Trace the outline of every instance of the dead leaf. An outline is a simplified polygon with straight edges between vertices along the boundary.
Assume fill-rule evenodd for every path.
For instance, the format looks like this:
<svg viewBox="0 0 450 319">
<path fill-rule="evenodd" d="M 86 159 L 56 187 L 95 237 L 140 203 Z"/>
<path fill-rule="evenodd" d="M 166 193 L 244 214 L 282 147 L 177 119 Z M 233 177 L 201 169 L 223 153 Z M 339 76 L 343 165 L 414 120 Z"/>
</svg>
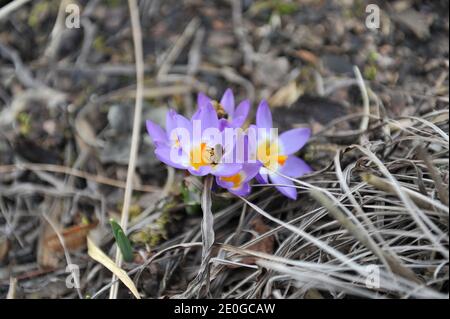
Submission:
<svg viewBox="0 0 450 319">
<path fill-rule="evenodd" d="M 37 252 L 37 263 L 42 267 L 46 269 L 53 269 L 58 266 L 61 255 L 61 253 L 57 253 L 50 249 L 46 244 L 46 238 L 54 234 L 54 230 L 48 222 L 43 222 L 39 238 Z M 59 225 L 59 220 L 62 210 L 61 203 L 59 200 L 48 213 L 48 218 L 52 220 L 55 225 Z"/>
<path fill-rule="evenodd" d="M 84 117 L 80 116 L 78 116 L 75 121 L 75 124 L 77 135 L 84 143 L 92 147 L 102 147 L 104 146 L 96 137 L 95 131 L 93 127 Z"/>
<path fill-rule="evenodd" d="M 297 85 L 295 81 L 292 81 L 275 92 L 275 93 L 269 100 L 269 104 L 274 107 L 286 106 L 290 106 L 292 104 L 303 94 L 303 90 Z"/>
<path fill-rule="evenodd" d="M 125 286 L 129 289 L 136 299 L 141 299 L 140 295 L 139 295 L 138 291 L 133 282 L 128 275 L 123 269 L 119 267 L 92 241 L 89 236 L 87 238 L 88 254 L 90 257 L 104 266 L 120 279 Z"/>
<path fill-rule="evenodd" d="M 246 249 L 255 251 L 269 254 L 273 254 L 274 248 L 274 236 L 270 235 L 251 245 Z M 261 217 L 259 216 L 252 220 L 251 225 L 253 231 L 260 235 L 261 235 L 271 230 L 271 228 L 266 225 Z M 239 262 L 245 264 L 252 265 L 256 264 L 256 261 L 258 258 L 251 256 L 242 258 Z M 232 266 L 230 267 L 234 268 L 237 266 Z"/>
<path fill-rule="evenodd" d="M 86 247 L 86 238 L 90 230 L 97 226 L 97 222 L 88 224 L 72 226 L 65 229 L 61 231 L 61 235 L 62 235 L 64 239 L 64 243 L 66 247 L 69 251 L 76 250 Z M 54 252 L 62 252 L 64 251 L 60 241 L 56 234 L 53 234 L 45 238 L 45 244 L 48 248 Z"/>
<path fill-rule="evenodd" d="M 60 221 L 63 210 L 61 201 L 57 201 L 56 203 L 50 205 L 49 203 L 43 204 L 43 210 L 47 206 L 51 206 L 42 225 L 41 233 L 40 233 L 37 251 L 37 261 L 40 266 L 45 269 L 53 269 L 58 267 L 59 263 L 63 256 L 64 252 L 57 234 L 55 233 L 55 229 L 57 229 L 59 234 L 64 238 L 64 244 L 68 250 L 74 250 L 85 247 L 87 234 L 89 230 L 95 228 L 97 222 L 84 225 L 77 225 L 64 229 Z M 47 198 L 45 202 L 49 201 Z"/>
<path fill-rule="evenodd" d="M 314 65 L 318 65 L 319 61 L 319 58 L 313 53 L 307 50 L 301 50 L 303 49 L 296 51 L 296 55 L 302 60 L 305 62 L 306 62 L 310 63 Z"/>
</svg>

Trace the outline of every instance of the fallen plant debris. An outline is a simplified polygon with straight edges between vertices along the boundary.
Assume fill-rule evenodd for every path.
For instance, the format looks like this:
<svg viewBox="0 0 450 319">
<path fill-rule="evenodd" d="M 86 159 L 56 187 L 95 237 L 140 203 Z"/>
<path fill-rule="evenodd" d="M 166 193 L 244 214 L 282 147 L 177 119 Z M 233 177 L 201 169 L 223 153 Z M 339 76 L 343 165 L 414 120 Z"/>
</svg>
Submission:
<svg viewBox="0 0 450 319">
<path fill-rule="evenodd" d="M 86 247 L 86 238 L 90 230 L 96 227 L 98 223 L 88 223 L 90 224 L 78 225 L 66 228 L 61 231 L 61 235 L 64 240 L 65 247 L 70 251 L 81 249 Z M 63 252 L 64 249 L 57 235 L 53 234 L 45 238 L 45 245 L 51 250 L 55 252 Z"/>
<path fill-rule="evenodd" d="M 0 298 L 158 298 L 285 299 L 416 298 L 447 299 L 449 270 L 449 26 L 448 1 L 397 0 L 376 2 L 363 0 L 298 1 L 288 0 L 174 1 L 16 0 L 0 2 L 0 205 Z M 193 131 L 197 119 L 204 130 L 215 128 L 225 135 L 225 128 L 243 129 L 243 161 L 220 162 L 240 143 L 213 140 L 212 136 L 189 143 L 170 131 L 175 127 Z M 367 23 L 369 3 L 379 8 L 379 28 L 371 28 Z M 79 26 L 66 9 L 69 3 L 79 8 Z M 250 128 L 266 130 L 261 140 L 250 140 Z M 279 129 L 278 139 L 268 137 L 269 128 Z M 181 155 L 177 162 L 170 156 L 173 149 Z"/>
</svg>

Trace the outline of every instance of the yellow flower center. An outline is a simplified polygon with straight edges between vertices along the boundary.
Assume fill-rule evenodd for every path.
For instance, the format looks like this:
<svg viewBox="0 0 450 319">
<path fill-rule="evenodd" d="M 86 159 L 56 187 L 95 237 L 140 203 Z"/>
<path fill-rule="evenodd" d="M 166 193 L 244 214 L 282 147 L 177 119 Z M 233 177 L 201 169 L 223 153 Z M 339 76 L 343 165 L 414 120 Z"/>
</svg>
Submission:
<svg viewBox="0 0 450 319">
<path fill-rule="evenodd" d="M 176 148 L 180 148 L 181 144 L 180 145 L 180 141 L 178 137 L 177 136 L 173 143 Z"/>
<path fill-rule="evenodd" d="M 220 177 L 222 181 L 231 183 L 233 184 L 233 188 L 238 188 L 241 184 L 243 180 L 243 178 L 241 174 L 239 173 L 236 174 L 228 177 Z"/>
<path fill-rule="evenodd" d="M 262 162 L 264 166 L 269 168 L 275 170 L 280 166 L 284 165 L 287 159 L 287 155 L 279 155 L 279 147 L 278 143 L 267 139 L 259 144 L 257 150 L 257 159 Z"/>
<path fill-rule="evenodd" d="M 192 149 L 190 153 L 190 163 L 192 167 L 196 170 L 203 166 L 214 165 L 218 164 L 221 157 L 222 150 L 220 145 L 216 145 L 215 147 L 208 147 L 206 143 L 201 143 L 200 145 Z"/>
<path fill-rule="evenodd" d="M 279 155 L 277 160 L 279 165 L 283 166 L 285 163 L 287 159 L 287 155 Z"/>
</svg>

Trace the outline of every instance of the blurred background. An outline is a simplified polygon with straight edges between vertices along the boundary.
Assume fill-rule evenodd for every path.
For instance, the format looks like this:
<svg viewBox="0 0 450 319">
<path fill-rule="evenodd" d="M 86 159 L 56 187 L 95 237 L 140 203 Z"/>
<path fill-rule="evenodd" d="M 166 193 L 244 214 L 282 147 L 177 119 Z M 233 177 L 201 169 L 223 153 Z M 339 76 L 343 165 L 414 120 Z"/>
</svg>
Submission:
<svg viewBox="0 0 450 319">
<path fill-rule="evenodd" d="M 356 143 L 364 144 L 359 135 L 363 102 L 357 79 L 358 69 L 366 82 L 371 102 L 371 114 L 379 119 L 410 117 L 446 109 L 443 129 L 448 135 L 449 1 L 398 0 L 394 1 L 334 0 L 242 0 L 214 1 L 192 0 L 139 1 L 145 66 L 145 83 L 142 127 L 130 214 L 132 219 L 130 236 L 137 252 L 134 266 L 169 244 L 198 239 L 197 232 L 189 233 L 199 222 L 197 181 L 168 169 L 154 157 L 152 143 L 145 131 L 144 120 L 150 119 L 163 125 L 168 107 L 190 116 L 196 108 L 196 94 L 201 91 L 218 100 L 226 88 L 232 87 L 239 101 L 248 97 L 252 102 L 252 118 L 260 99 L 268 99 L 280 131 L 301 125 L 311 126 L 314 137 L 301 154 L 317 171 L 327 172 L 338 149 Z M 92 295 L 109 282 L 110 274 L 86 256 L 85 239 L 87 232 L 95 230 L 99 245 L 111 256 L 114 249 L 108 222 L 109 217 L 120 218 L 130 146 L 136 86 L 134 52 L 127 1 L 111 0 L 50 1 L 32 0 L 0 17 L 0 297 L 6 296 L 11 286 L 11 278 L 17 278 L 17 297 L 36 298 L 77 297 L 76 291 L 65 286 L 67 260 L 49 219 L 66 240 L 66 251 L 82 269 L 82 293 Z M 186 290 L 199 261 L 196 250 L 186 258 L 177 256 L 149 268 L 140 280 L 139 287 L 147 297 L 169 296 Z M 307 201 L 293 204 L 269 192 L 278 209 L 295 206 L 307 210 L 313 205 Z M 240 208 L 217 227 L 236 227 L 239 223 Z M 217 211 L 235 202 L 225 195 L 216 194 Z M 253 232 L 270 227 L 258 220 Z M 216 281 L 215 297 L 238 296 L 222 294 Z M 79 9 L 79 26 L 76 11 L 65 9 L 72 3 Z M 187 276 L 173 273 L 182 264 Z M 390 139 L 376 138 L 376 144 L 388 143 Z M 448 184 L 448 163 L 442 179 Z M 281 245 L 284 237 L 277 238 L 275 246 Z M 0 1 L 2 7 L 13 1 Z M 321 180 L 332 178 L 324 173 Z M 222 230 L 222 240 L 228 231 Z"/>
</svg>

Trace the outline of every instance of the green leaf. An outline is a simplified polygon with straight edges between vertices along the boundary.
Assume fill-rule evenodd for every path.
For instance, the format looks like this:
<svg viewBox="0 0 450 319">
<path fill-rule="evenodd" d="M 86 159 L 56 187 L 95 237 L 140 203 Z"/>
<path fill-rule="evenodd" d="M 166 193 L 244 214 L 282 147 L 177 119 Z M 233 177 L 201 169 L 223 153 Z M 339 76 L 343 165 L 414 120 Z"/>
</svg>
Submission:
<svg viewBox="0 0 450 319">
<path fill-rule="evenodd" d="M 126 262 L 130 262 L 134 259 L 132 246 L 128 238 L 121 227 L 115 220 L 111 219 L 110 218 L 110 222 L 115 240 L 122 254 L 123 258 Z"/>
</svg>

